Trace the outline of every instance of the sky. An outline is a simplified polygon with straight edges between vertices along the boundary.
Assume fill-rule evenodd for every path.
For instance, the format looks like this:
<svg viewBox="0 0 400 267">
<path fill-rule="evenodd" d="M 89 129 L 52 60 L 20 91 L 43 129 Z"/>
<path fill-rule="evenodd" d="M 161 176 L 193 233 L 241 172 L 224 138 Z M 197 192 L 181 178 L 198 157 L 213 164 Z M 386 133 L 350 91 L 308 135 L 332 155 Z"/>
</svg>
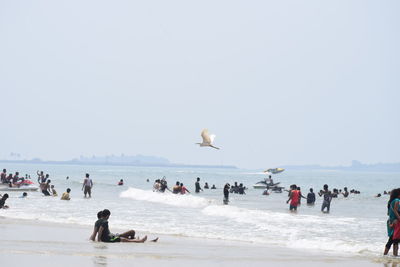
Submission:
<svg viewBox="0 0 400 267">
<path fill-rule="evenodd" d="M 10 153 L 18 153 L 26 159 L 38 157 L 49 160 L 66 160 L 85 155 L 151 155 L 164 157 L 175 163 L 193 164 L 234 165 L 243 168 L 268 168 L 291 164 L 348 165 L 354 159 L 367 163 L 400 162 L 400 49 L 400 1 L 302 1 L 296 0 L 264 1 L 101 1 L 17 1 L 0 1 L 0 94 L 1 104 L 0 159 L 10 158 Z M 197 147 L 203 127 L 216 135 L 215 144 L 220 150 Z"/>
</svg>

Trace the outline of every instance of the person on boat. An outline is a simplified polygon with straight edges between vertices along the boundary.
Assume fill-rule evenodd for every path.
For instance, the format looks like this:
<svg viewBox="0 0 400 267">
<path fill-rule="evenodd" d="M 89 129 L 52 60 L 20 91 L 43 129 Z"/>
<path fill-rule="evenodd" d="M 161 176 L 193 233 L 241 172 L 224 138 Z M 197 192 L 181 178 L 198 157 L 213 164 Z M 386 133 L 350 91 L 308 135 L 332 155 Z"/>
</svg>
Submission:
<svg viewBox="0 0 400 267">
<path fill-rule="evenodd" d="M 10 173 L 7 178 L 6 181 L 6 183 L 9 183 L 7 184 L 12 183 L 13 177 L 14 176 Z"/>
<path fill-rule="evenodd" d="M 271 175 L 268 176 L 270 177 L 266 179 L 266 184 L 269 185 L 273 185 L 274 183 Z"/>
<path fill-rule="evenodd" d="M 332 199 L 332 195 L 331 191 L 328 190 L 328 185 L 326 184 L 322 187 L 325 189 L 321 190 L 320 189 L 319 195 L 320 197 L 323 196 L 323 202 L 321 207 L 321 211 L 324 213 L 329 213 L 330 211 L 330 204 Z M 325 212 L 325 208 L 327 209 Z"/>
<path fill-rule="evenodd" d="M 19 179 L 19 172 L 15 172 L 15 175 L 13 177 L 12 182 L 14 185 L 17 184 L 17 183 Z"/>
<path fill-rule="evenodd" d="M 147 239 L 147 234 L 144 238 L 140 239 L 135 239 L 135 232 L 134 230 L 130 230 L 124 233 L 120 234 L 112 234 L 109 229 L 108 220 L 111 214 L 111 213 L 108 209 L 104 209 L 101 214 L 102 218 L 101 223 L 99 223 L 99 229 L 97 235 L 97 241 L 102 242 L 110 243 L 121 242 L 142 243 L 144 243 Z M 155 238 L 157 239 L 152 240 L 153 242 L 157 242 L 159 238 Z"/>
<path fill-rule="evenodd" d="M 300 191 L 298 190 L 296 185 L 292 185 L 291 188 L 291 190 L 289 192 L 289 199 L 287 201 L 288 204 L 290 200 L 289 210 L 292 211 L 297 211 L 297 208 L 299 203 L 300 195 Z"/>
<path fill-rule="evenodd" d="M 85 178 L 83 182 L 82 189 L 84 192 L 84 197 L 86 198 L 88 193 L 89 198 L 91 198 L 91 190 L 93 186 L 93 184 L 92 179 L 89 178 L 89 174 L 87 173 L 86 172 Z"/>
<path fill-rule="evenodd" d="M 181 194 L 186 194 L 186 192 L 190 193 L 190 192 L 183 184 L 183 183 L 180 184 L 181 190 Z"/>
<path fill-rule="evenodd" d="M 214 183 L 211 188 L 212 189 L 217 189 Z"/>
<path fill-rule="evenodd" d="M 1 183 L 6 184 L 7 182 L 7 173 L 6 169 L 3 169 L 2 173 L 1 174 Z"/>
<path fill-rule="evenodd" d="M 118 183 L 119 186 L 122 186 L 124 183 L 123 179 L 120 179 L 120 181 Z"/>
<path fill-rule="evenodd" d="M 197 179 L 195 183 L 195 192 L 198 193 L 201 191 L 203 191 L 203 190 L 200 186 L 200 179 L 198 176 Z"/>
<path fill-rule="evenodd" d="M 230 185 L 229 183 L 228 183 L 226 184 L 225 185 L 223 191 L 224 198 L 223 199 L 223 204 L 227 205 L 229 202 Z"/>
<path fill-rule="evenodd" d="M 316 197 L 314 191 L 313 193 L 313 188 L 311 188 L 310 187 L 309 192 L 307 196 L 307 205 L 314 205 L 315 203 Z"/>
<path fill-rule="evenodd" d="M 70 195 L 71 189 L 69 188 L 67 188 L 66 192 L 63 193 L 61 199 L 62 200 L 70 200 Z"/>
<path fill-rule="evenodd" d="M 5 206 L 5 201 L 8 199 L 9 195 L 7 193 L 3 195 L 0 200 L 0 209 L 7 209 L 10 207 L 6 205 Z"/>
<path fill-rule="evenodd" d="M 178 181 L 177 180 L 176 184 L 172 189 L 172 193 L 177 194 L 181 193 L 181 189 L 182 189 L 180 185 L 180 182 Z"/>
<path fill-rule="evenodd" d="M 53 197 L 59 196 L 58 195 L 54 187 L 54 185 L 51 185 L 51 192 Z"/>
</svg>

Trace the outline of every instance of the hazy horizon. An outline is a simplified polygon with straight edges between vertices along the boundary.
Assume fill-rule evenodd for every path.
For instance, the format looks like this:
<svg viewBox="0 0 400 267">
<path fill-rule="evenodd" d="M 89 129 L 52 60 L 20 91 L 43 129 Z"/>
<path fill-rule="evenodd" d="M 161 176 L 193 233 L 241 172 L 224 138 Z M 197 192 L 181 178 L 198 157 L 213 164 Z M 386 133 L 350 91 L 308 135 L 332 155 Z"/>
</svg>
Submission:
<svg viewBox="0 0 400 267">
<path fill-rule="evenodd" d="M 0 116 L 2 124 L 0 158 L 7 158 L 13 152 L 27 158 L 39 157 L 45 160 L 67 160 L 81 156 L 116 154 L 161 156 L 175 163 L 191 164 L 234 165 L 243 168 L 261 168 L 285 165 L 319 164 L 324 165 L 347 165 L 354 159 L 364 163 L 399 162 L 400 108 L 397 102 L 400 97 L 400 35 L 399 1 L 339 1 L 331 2 L 309 1 L 210 1 L 196 2 L 155 0 L 147 2 L 115 1 L 64 1 L 4 1 L 0 3 L 0 72 L 0 87 L 3 111 Z M 216 135 L 215 143 L 221 150 L 198 147 L 195 143 L 201 141 L 200 133 L 204 127 Z"/>
</svg>

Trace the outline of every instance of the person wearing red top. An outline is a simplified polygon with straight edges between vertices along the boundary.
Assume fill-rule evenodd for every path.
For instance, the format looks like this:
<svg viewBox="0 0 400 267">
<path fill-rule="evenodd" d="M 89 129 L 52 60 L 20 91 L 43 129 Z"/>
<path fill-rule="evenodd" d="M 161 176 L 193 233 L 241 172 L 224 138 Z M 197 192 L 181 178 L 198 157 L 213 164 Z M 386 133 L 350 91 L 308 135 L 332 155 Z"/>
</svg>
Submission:
<svg viewBox="0 0 400 267">
<path fill-rule="evenodd" d="M 287 201 L 288 204 L 290 200 L 290 205 L 289 207 L 290 211 L 297 211 L 297 207 L 299 203 L 300 195 L 300 191 L 298 190 L 296 185 L 292 185 L 291 188 L 291 190 L 289 194 L 289 199 Z"/>
</svg>

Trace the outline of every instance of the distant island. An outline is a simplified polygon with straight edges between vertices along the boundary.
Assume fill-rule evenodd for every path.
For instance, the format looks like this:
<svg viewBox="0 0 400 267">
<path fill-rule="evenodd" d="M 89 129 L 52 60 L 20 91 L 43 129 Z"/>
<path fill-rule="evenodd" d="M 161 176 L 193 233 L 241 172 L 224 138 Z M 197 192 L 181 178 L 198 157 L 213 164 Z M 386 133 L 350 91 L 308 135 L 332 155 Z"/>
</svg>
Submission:
<svg viewBox="0 0 400 267">
<path fill-rule="evenodd" d="M 100 165 L 123 166 L 132 166 L 155 167 L 170 167 L 193 168 L 218 168 L 231 169 L 235 169 L 238 167 L 231 165 L 204 165 L 182 164 L 171 163 L 169 160 L 161 157 L 151 156 L 138 155 L 134 156 L 125 156 L 123 153 L 119 156 L 112 155 L 104 156 L 97 156 L 87 157 L 81 156 L 77 158 L 71 160 L 63 161 L 56 161 L 42 160 L 39 158 L 35 158 L 30 160 L 24 159 L 0 160 L 0 162 L 9 163 L 41 164 L 73 165 Z"/>
<path fill-rule="evenodd" d="M 382 163 L 368 164 L 364 164 L 357 160 L 353 160 L 350 166 L 331 166 L 309 165 L 288 165 L 282 167 L 288 170 L 327 170 L 354 171 L 377 172 L 400 172 L 400 163 Z"/>
</svg>

